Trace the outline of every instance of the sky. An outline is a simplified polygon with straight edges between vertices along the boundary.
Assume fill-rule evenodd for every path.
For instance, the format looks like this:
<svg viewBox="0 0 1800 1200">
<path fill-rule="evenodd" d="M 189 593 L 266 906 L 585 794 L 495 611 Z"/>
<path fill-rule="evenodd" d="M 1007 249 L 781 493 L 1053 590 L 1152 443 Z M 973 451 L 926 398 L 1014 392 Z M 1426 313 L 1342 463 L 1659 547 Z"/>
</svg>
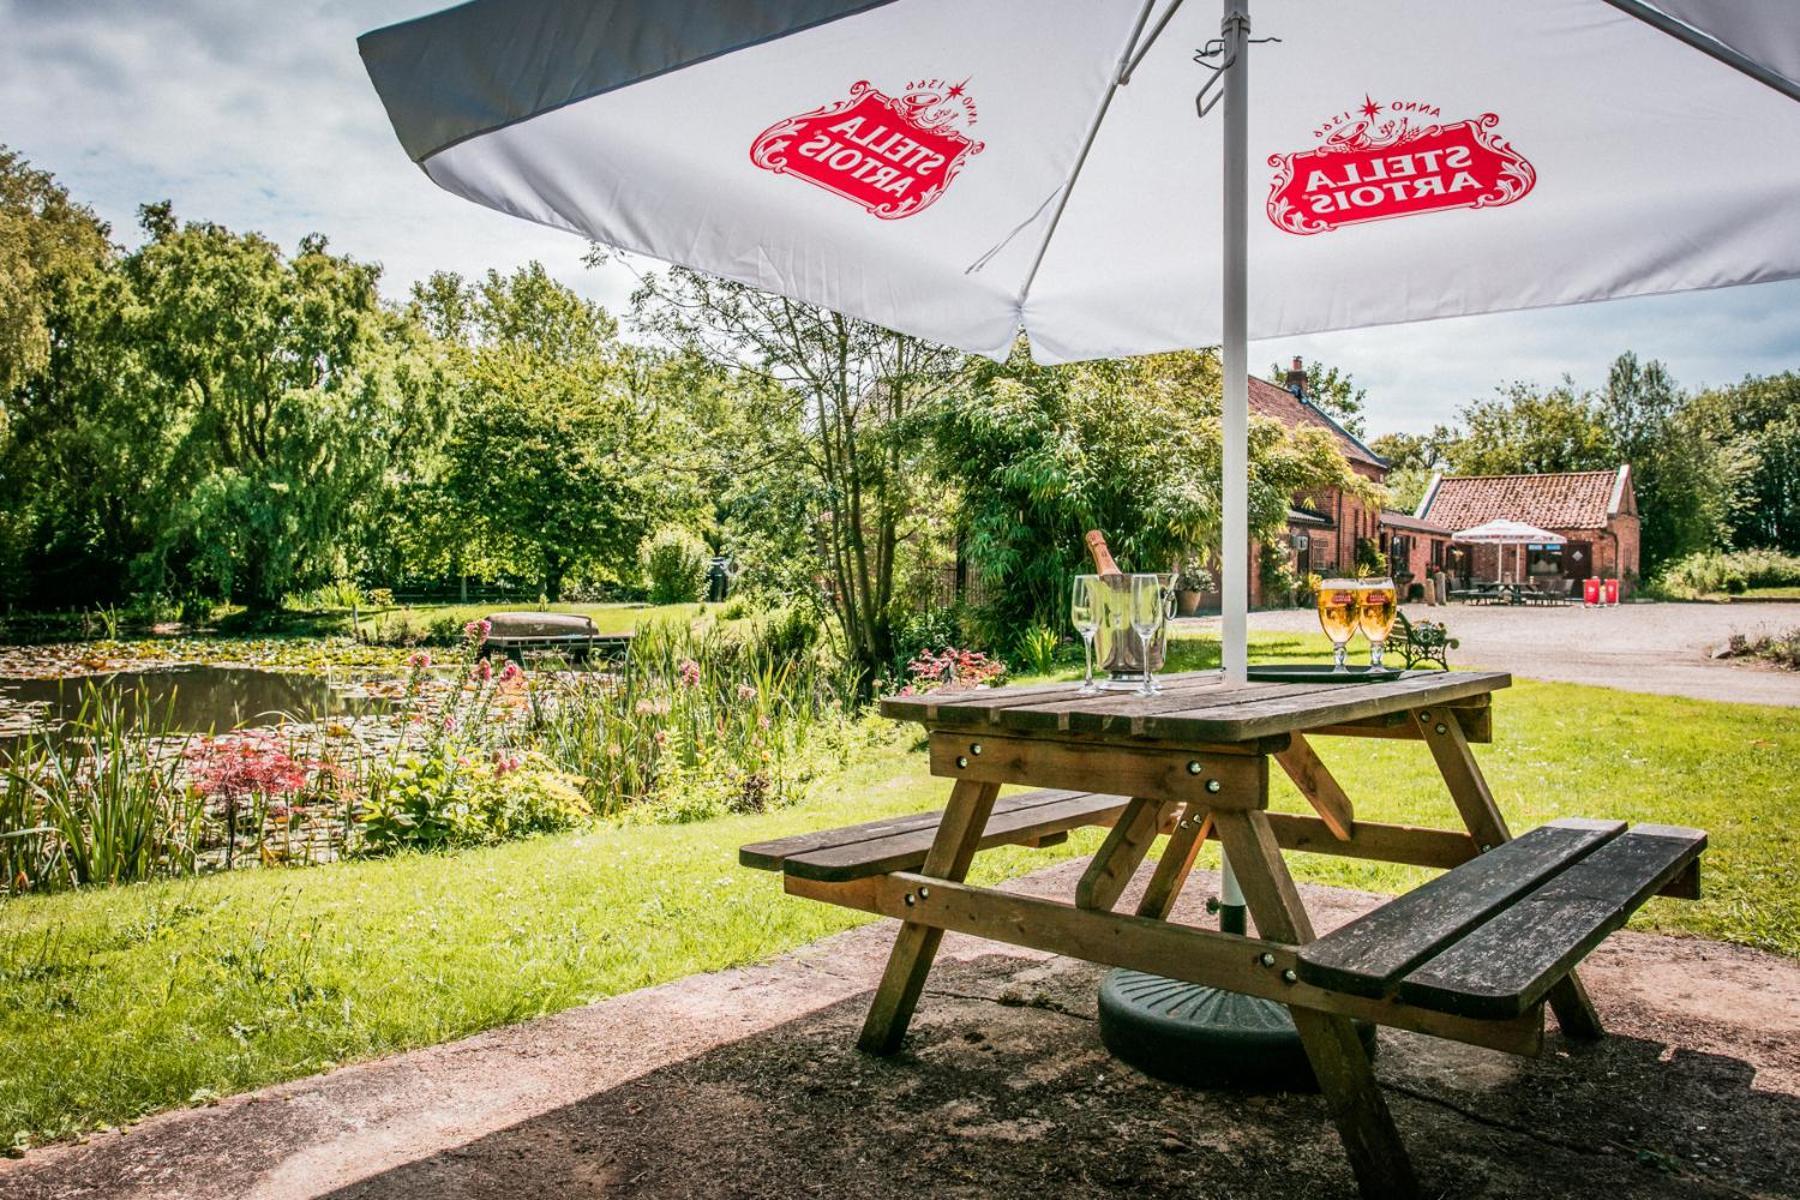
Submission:
<svg viewBox="0 0 1800 1200">
<path fill-rule="evenodd" d="M 395 299 L 435 268 L 477 274 L 539 259 L 554 276 L 617 312 L 625 307 L 634 279 L 623 267 L 583 268 L 584 242 L 460 200 L 432 185 L 401 151 L 356 54 L 357 34 L 444 6 L 427 0 L 0 0 L 0 140 L 55 176 L 113 226 L 115 241 L 137 241 L 136 210 L 142 202 L 170 198 L 178 215 L 261 232 L 291 249 L 305 233 L 324 232 L 335 250 L 384 264 L 384 292 Z M 1625 349 L 1664 361 L 1685 387 L 1727 383 L 1746 375 L 1800 368 L 1800 281 L 1735 289 L 1283 339 L 1250 347 L 1255 369 L 1302 354 L 1346 369 L 1367 390 L 1368 432 L 1420 432 L 1452 419 L 1458 407 L 1513 379 L 1552 384 L 1567 374 L 1581 387 L 1600 384 L 1613 357 Z"/>
</svg>

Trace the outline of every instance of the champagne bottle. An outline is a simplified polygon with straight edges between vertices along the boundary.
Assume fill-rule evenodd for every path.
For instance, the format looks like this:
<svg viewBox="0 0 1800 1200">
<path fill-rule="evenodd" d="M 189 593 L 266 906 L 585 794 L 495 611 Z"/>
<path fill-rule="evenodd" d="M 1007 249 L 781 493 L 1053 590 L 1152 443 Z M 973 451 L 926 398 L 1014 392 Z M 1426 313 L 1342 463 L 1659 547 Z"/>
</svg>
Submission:
<svg viewBox="0 0 1800 1200">
<path fill-rule="evenodd" d="M 1110 552 L 1103 534 L 1099 529 L 1087 531 L 1084 539 L 1094 562 L 1097 574 L 1104 578 L 1123 576 Z"/>
</svg>

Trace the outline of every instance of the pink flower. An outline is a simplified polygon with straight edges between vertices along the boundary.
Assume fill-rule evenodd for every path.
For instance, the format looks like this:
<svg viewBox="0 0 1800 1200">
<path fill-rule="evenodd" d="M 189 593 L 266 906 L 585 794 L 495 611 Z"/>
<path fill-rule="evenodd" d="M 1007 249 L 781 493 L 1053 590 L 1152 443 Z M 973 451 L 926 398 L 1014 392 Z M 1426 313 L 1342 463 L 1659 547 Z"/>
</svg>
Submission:
<svg viewBox="0 0 1800 1200">
<path fill-rule="evenodd" d="M 759 715 L 758 720 L 758 725 L 760 729 L 767 730 L 770 726 L 770 721 L 767 715 Z"/>
<path fill-rule="evenodd" d="M 753 686 L 747 683 L 740 683 L 736 690 L 737 698 L 741 701 L 747 701 L 756 697 L 757 693 L 757 689 Z"/>
<path fill-rule="evenodd" d="M 485 619 L 468 621 L 464 627 L 465 638 L 473 645 L 479 646 L 485 642 L 491 630 L 491 622 Z"/>
<path fill-rule="evenodd" d="M 666 746 L 669 739 L 668 730 L 660 729 L 655 732 L 654 737 L 656 744 L 660 747 Z"/>
<path fill-rule="evenodd" d="M 502 670 L 499 678 L 501 683 L 509 683 L 523 676 L 523 671 L 517 662 L 508 661 Z"/>
<path fill-rule="evenodd" d="M 692 659 L 684 659 L 678 666 L 678 674 L 684 686 L 692 687 L 698 684 L 701 676 L 701 669 L 698 663 Z"/>
<path fill-rule="evenodd" d="M 442 724 L 443 731 L 449 732 L 454 731 L 457 727 L 457 720 L 454 714 L 446 714 L 443 719 Z"/>
<path fill-rule="evenodd" d="M 484 683 L 490 680 L 493 674 L 491 663 L 487 658 L 483 657 L 474 668 L 473 676 L 478 681 Z"/>
<path fill-rule="evenodd" d="M 429 653 L 425 651 L 419 651 L 410 656 L 408 661 L 411 668 L 415 670 L 423 670 L 429 667 L 432 661 Z"/>
</svg>

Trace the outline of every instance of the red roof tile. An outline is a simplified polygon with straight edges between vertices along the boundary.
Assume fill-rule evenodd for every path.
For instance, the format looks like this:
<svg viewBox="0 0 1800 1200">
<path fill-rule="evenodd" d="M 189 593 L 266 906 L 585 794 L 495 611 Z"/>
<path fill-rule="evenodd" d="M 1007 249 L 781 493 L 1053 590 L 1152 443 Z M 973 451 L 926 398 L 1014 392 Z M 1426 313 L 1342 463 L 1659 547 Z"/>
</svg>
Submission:
<svg viewBox="0 0 1800 1200">
<path fill-rule="evenodd" d="M 1619 473 L 1616 469 L 1554 474 L 1461 477 L 1446 475 L 1439 480 L 1422 515 L 1425 519 L 1454 531 L 1471 528 L 1495 519 L 1512 519 L 1550 530 L 1605 528 Z"/>
<path fill-rule="evenodd" d="M 1252 376 L 1249 381 L 1249 409 L 1252 414 L 1275 420 L 1290 428 L 1318 428 L 1330 433 L 1347 459 L 1383 470 L 1389 465 L 1322 412 L 1277 384 Z"/>
</svg>

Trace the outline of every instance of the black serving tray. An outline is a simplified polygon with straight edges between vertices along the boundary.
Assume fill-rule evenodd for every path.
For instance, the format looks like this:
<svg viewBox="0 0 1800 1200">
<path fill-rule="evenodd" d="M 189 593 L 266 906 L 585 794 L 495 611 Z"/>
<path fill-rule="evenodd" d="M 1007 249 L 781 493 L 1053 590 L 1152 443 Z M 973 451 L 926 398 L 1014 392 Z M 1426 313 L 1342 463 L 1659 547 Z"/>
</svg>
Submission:
<svg viewBox="0 0 1800 1200">
<path fill-rule="evenodd" d="M 1278 663 L 1253 665 L 1247 668 L 1247 678 L 1252 681 L 1294 683 L 1312 682 L 1335 683 L 1364 683 L 1392 681 L 1401 678 L 1405 672 L 1400 668 L 1388 667 L 1374 668 L 1367 665 L 1350 666 L 1343 672 L 1336 672 L 1331 665 Z"/>
</svg>

